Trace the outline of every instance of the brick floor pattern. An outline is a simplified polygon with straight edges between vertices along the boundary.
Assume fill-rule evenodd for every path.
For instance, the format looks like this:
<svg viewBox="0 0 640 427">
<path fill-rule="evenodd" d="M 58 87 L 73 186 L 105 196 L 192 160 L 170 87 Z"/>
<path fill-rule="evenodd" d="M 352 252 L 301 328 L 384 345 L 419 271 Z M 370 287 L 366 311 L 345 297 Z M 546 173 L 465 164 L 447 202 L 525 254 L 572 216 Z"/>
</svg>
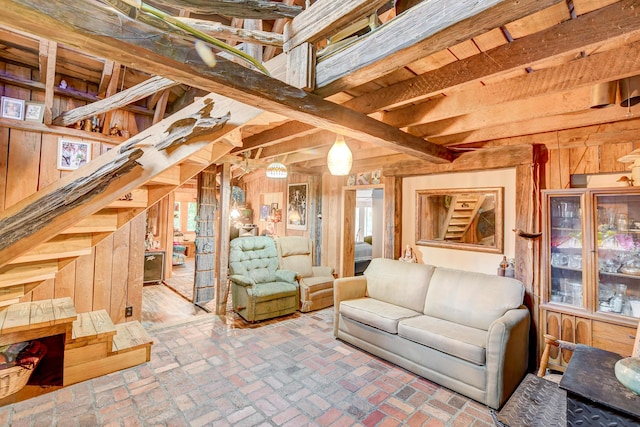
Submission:
<svg viewBox="0 0 640 427">
<path fill-rule="evenodd" d="M 29 400 L 0 408 L 0 425 L 25 426 L 270 426 L 294 427 L 299 426 L 463 426 L 484 427 L 493 425 L 488 408 L 342 342 L 333 338 L 333 309 L 330 308 L 238 330 L 214 315 L 199 317 L 193 321 L 150 330 L 154 343 L 149 363 L 51 392 Z"/>
</svg>

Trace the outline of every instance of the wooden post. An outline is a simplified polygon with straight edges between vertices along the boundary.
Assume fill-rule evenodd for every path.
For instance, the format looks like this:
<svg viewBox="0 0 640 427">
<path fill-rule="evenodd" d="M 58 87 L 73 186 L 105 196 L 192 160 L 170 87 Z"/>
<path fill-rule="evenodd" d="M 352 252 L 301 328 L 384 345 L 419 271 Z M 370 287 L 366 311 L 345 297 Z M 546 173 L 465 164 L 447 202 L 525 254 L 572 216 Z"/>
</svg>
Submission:
<svg viewBox="0 0 640 427">
<path fill-rule="evenodd" d="M 217 208 L 216 191 L 216 165 L 211 165 L 198 175 L 197 182 L 198 216 L 198 224 L 195 242 L 196 251 L 195 260 L 195 276 L 193 294 L 193 303 L 198 304 L 203 304 L 215 298 L 215 265 L 216 253 L 215 249 L 216 229 L 215 221 Z"/>
<path fill-rule="evenodd" d="M 402 222 L 402 177 L 398 176 L 385 176 L 384 197 L 385 212 L 384 249 L 383 255 L 385 258 L 394 259 L 400 256 L 401 250 Z"/>
<path fill-rule="evenodd" d="M 218 263 L 217 267 L 218 275 L 218 286 L 216 290 L 216 314 L 221 315 L 226 313 L 226 308 L 229 289 L 228 280 L 228 262 L 229 254 L 230 224 L 229 219 L 231 191 L 230 185 L 231 175 L 231 163 L 224 163 L 221 168 L 220 191 L 220 207 L 218 248 L 217 252 L 219 255 L 217 258 Z"/>
</svg>

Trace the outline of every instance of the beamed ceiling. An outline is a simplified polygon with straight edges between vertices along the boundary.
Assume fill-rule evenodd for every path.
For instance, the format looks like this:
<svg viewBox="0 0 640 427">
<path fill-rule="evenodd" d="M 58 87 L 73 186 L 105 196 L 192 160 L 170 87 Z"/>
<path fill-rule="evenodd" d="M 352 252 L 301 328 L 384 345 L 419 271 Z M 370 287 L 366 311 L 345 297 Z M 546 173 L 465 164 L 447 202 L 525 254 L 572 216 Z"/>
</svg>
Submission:
<svg viewBox="0 0 640 427">
<path fill-rule="evenodd" d="M 67 126 L 82 117 L 111 108 L 124 108 L 149 117 L 170 115 L 206 92 L 214 92 L 264 110 L 259 120 L 242 126 L 242 146 L 233 152 L 241 162 L 237 170 L 259 167 L 276 158 L 295 170 L 318 174 L 326 171 L 326 155 L 338 132 L 344 134 L 354 156 L 354 171 L 382 168 L 384 174 L 411 175 L 433 171 L 434 164 L 443 169 L 467 152 L 486 151 L 486 155 L 501 155 L 503 146 L 543 144 L 551 148 L 636 141 L 640 124 L 640 106 L 621 107 L 619 98 L 611 108 L 590 108 L 592 90 L 596 85 L 640 75 L 640 0 L 614 1 L 607 0 L 411 1 L 318 0 L 307 7 L 303 0 L 261 1 L 156 0 L 144 3 L 248 53 L 268 67 L 271 77 L 216 49 L 217 65 L 208 67 L 194 49 L 194 37 L 148 13 L 133 1 L 58 0 L 5 0 L 0 18 L 0 82 L 49 92 L 64 77 L 87 83 L 83 90 L 56 88 L 56 94 L 78 100 L 51 120 L 54 125 Z M 305 42 L 312 44 L 316 55 L 314 89 L 305 91 L 285 84 L 308 67 L 297 59 Z M 32 70 L 29 76 L 13 74 L 14 65 Z M 51 81 L 51 64 L 55 64 L 55 85 Z M 287 76 L 287 58 L 294 63 Z"/>
</svg>

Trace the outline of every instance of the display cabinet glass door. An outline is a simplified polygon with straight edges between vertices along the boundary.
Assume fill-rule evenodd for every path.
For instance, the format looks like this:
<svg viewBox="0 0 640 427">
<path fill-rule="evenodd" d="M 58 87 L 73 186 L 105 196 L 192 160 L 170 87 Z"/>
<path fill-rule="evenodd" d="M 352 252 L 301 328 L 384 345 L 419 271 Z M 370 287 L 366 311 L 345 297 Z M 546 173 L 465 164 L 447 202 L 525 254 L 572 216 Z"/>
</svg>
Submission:
<svg viewBox="0 0 640 427">
<path fill-rule="evenodd" d="M 581 308 L 585 307 L 584 301 L 583 252 L 583 209 L 580 195 L 569 195 L 555 196 L 551 195 L 548 200 L 550 215 L 550 257 L 548 258 L 550 275 L 550 293 L 547 297 L 550 302 Z"/>
<path fill-rule="evenodd" d="M 596 310 L 600 312 L 613 313 L 633 317 L 640 317 L 640 194 L 596 194 L 594 198 L 596 221 L 596 232 L 597 244 L 596 259 L 598 271 L 597 277 L 598 301 Z"/>
</svg>

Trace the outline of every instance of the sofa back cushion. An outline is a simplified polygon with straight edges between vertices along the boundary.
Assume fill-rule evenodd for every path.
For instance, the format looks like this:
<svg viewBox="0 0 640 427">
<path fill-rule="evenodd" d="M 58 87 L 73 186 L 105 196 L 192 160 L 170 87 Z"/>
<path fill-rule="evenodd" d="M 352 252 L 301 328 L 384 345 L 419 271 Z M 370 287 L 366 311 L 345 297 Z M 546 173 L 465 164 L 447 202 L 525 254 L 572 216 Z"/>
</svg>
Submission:
<svg viewBox="0 0 640 427">
<path fill-rule="evenodd" d="M 313 275 L 312 264 L 312 241 L 306 237 L 298 236 L 287 236 L 276 239 L 276 245 L 279 257 L 280 268 L 297 272 L 302 277 L 309 277 Z"/>
<path fill-rule="evenodd" d="M 493 321 L 505 314 L 508 310 L 518 308 L 523 303 L 524 295 L 524 285 L 518 280 L 504 277 L 474 272 L 438 267 L 433 274 L 426 298 L 424 309 L 424 314 L 453 322 L 480 329 L 487 330 Z"/>
<path fill-rule="evenodd" d="M 428 265 L 403 262 L 396 260 L 381 258 L 374 258 L 364 272 L 367 282 L 367 296 L 419 312 L 424 311 L 424 303 L 429 283 L 435 267 Z"/>
</svg>

